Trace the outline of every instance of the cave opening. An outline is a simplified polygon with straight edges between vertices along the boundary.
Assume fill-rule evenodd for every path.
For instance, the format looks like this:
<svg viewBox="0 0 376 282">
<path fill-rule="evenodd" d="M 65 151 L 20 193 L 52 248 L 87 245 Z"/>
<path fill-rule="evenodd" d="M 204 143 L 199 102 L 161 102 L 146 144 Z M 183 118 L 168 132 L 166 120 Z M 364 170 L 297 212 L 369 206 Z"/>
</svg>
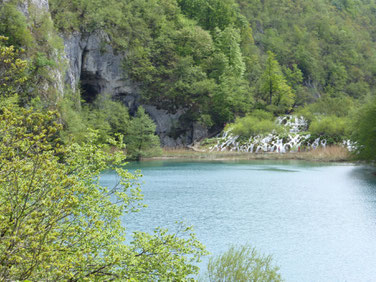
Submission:
<svg viewBox="0 0 376 282">
<path fill-rule="evenodd" d="M 85 102 L 89 103 L 93 103 L 97 97 L 101 92 L 102 87 L 101 87 L 100 83 L 101 79 L 95 74 L 90 72 L 84 71 L 82 71 L 81 74 L 80 78 L 81 94 L 81 98 L 86 101 Z"/>
</svg>

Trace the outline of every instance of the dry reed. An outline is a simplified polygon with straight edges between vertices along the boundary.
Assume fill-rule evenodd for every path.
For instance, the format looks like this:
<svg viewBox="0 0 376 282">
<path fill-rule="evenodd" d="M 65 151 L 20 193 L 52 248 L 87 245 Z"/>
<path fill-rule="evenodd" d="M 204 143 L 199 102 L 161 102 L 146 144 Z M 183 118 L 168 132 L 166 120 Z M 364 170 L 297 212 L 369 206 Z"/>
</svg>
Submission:
<svg viewBox="0 0 376 282">
<path fill-rule="evenodd" d="M 312 161 L 335 162 L 351 161 L 351 154 L 346 148 L 339 146 L 329 146 L 325 148 L 319 148 L 304 152 L 290 153 L 281 154 L 275 153 L 258 153 L 232 152 L 229 151 L 221 152 L 216 151 L 212 152 L 205 151 L 198 149 L 193 150 L 188 148 L 164 148 L 161 156 L 153 159 L 190 159 L 213 160 L 305 160 Z"/>
</svg>

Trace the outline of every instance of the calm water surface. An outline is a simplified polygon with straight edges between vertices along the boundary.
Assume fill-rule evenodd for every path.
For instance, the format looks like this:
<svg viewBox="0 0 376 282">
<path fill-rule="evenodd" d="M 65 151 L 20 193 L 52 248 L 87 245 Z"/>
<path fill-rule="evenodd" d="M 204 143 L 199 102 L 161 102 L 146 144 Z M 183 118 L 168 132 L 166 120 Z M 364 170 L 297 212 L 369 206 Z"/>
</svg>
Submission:
<svg viewBox="0 0 376 282">
<path fill-rule="evenodd" d="M 303 162 L 248 161 L 226 162 L 151 161 L 129 164 L 128 170 L 141 169 L 144 176 L 142 188 L 148 207 L 135 216 L 128 216 L 123 219 L 129 231 L 150 231 L 157 226 L 166 227 L 173 231 L 176 221 L 183 221 L 193 226 L 199 239 L 213 255 L 226 251 L 230 244 L 240 244 L 249 243 L 265 253 L 273 255 L 274 261 L 281 269 L 281 273 L 286 281 L 376 281 L 376 180 L 370 168 L 346 164 L 336 164 L 332 165 Z M 109 185 L 117 179 L 111 172 L 103 176 L 103 183 Z M 205 267 L 206 261 L 200 266 Z"/>
</svg>

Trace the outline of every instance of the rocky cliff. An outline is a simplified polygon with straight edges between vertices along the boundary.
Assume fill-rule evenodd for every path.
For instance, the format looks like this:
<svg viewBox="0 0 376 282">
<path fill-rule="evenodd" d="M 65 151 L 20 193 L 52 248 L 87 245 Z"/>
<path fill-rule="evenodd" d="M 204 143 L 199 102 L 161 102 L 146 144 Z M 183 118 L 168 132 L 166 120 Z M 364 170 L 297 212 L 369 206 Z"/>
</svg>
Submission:
<svg viewBox="0 0 376 282">
<path fill-rule="evenodd" d="M 179 118 L 184 114 L 184 110 L 179 110 L 175 113 L 170 113 L 165 110 L 156 107 L 152 105 L 147 105 L 140 103 L 139 91 L 137 85 L 128 79 L 126 72 L 122 65 L 125 58 L 125 54 L 120 54 L 115 51 L 111 45 L 109 37 L 103 32 L 98 31 L 88 34 L 82 34 L 77 32 L 64 37 L 64 42 L 66 57 L 69 63 L 69 66 L 66 73 L 66 82 L 72 89 L 76 89 L 80 85 L 83 98 L 89 102 L 93 101 L 97 95 L 106 94 L 110 94 L 116 99 L 123 101 L 128 107 L 131 113 L 135 112 L 138 106 L 143 106 L 147 112 L 157 125 L 157 133 L 160 137 L 162 146 L 173 147 L 184 146 L 206 137 L 207 133 L 207 129 L 197 124 L 187 124 L 184 129 L 180 123 Z M 182 132 L 179 134 L 175 134 L 178 127 Z"/>
</svg>

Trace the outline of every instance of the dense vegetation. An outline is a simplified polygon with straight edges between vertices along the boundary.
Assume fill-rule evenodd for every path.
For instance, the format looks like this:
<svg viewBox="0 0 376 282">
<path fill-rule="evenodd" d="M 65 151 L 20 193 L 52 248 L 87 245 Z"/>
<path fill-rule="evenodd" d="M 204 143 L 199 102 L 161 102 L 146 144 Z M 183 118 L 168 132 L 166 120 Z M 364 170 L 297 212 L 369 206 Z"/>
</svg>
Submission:
<svg viewBox="0 0 376 282">
<path fill-rule="evenodd" d="M 314 134 L 332 137 L 336 134 L 338 141 L 350 137 L 348 121 L 353 108 L 374 92 L 375 82 L 375 30 L 374 25 L 375 17 L 370 11 L 376 7 L 374 1 L 296 1 L 220 0 L 112 1 L 112 5 L 101 8 L 102 13 L 97 13 L 95 8 L 103 5 L 101 1 L 78 1 L 74 3 L 54 0 L 51 4 L 56 26 L 63 31 L 104 29 L 112 36 L 114 44 L 120 49 L 128 51 L 125 65 L 132 79 L 142 85 L 143 100 L 174 112 L 179 108 L 189 109 L 181 119 L 200 121 L 214 131 L 222 128 L 225 123 L 232 122 L 237 117 L 249 116 L 254 110 L 260 109 L 279 115 L 294 112 L 303 113 L 313 125 L 309 128 Z"/>
<path fill-rule="evenodd" d="M 18 10 L 18 0 L 0 3 L 0 238 L 0 276 L 2 280 L 61 280 L 106 279 L 183 279 L 199 271 L 194 264 L 205 251 L 188 228 L 183 230 L 188 236 L 181 238 L 160 229 L 153 235 L 137 233 L 130 245 L 123 245 L 125 233 L 120 220 L 122 214 L 135 211 L 141 197 L 135 176 L 120 168 L 124 160 L 124 143 L 128 157 L 138 159 L 159 152 L 159 140 L 155 134 L 155 126 L 141 106 L 133 117 L 121 102 L 113 100 L 110 93 L 101 93 L 94 102 L 83 101 L 79 91 L 59 88 L 59 80 L 66 67 L 63 54 L 64 50 L 60 33 L 104 31 L 109 35 L 114 49 L 125 54 L 124 68 L 132 81 L 140 85 L 143 102 L 174 112 L 185 109 L 180 122 L 199 122 L 215 133 L 230 125 L 238 135 L 264 134 L 278 129 L 273 121 L 276 116 L 291 113 L 302 115 L 309 121 L 309 131 L 315 135 L 328 137 L 338 142 L 350 138 L 357 142 L 357 157 L 368 160 L 376 160 L 376 101 L 375 97 L 376 53 L 376 5 L 375 1 L 327 0 L 275 0 L 271 1 L 251 0 L 49 0 L 51 13 L 42 13 L 30 5 L 27 17 Z M 258 258 L 253 249 L 247 248 L 240 251 L 233 249 L 212 262 L 210 272 L 214 279 L 228 275 L 250 275 L 260 267 L 266 267 L 268 273 L 278 280 L 280 276 L 270 264 L 270 258 Z M 106 168 L 116 169 L 120 177 L 119 185 L 113 188 L 99 186 L 99 173 Z M 233 257 L 240 257 L 241 261 L 252 265 L 257 261 L 261 264 L 232 273 L 222 272 L 223 262 L 231 265 Z M 108 154 L 114 147 L 118 153 Z"/>
<path fill-rule="evenodd" d="M 99 101 L 81 104 L 79 93 L 72 93 L 67 89 L 62 101 L 54 90 L 54 68 L 63 69 L 65 64 L 57 59 L 56 52 L 62 52 L 62 44 L 57 33 L 86 32 L 103 30 L 110 36 L 112 45 L 120 52 L 127 51 L 123 66 L 130 78 L 141 87 L 143 101 L 174 112 L 185 108 L 185 113 L 179 120 L 180 124 L 198 122 L 207 127 L 214 133 L 223 129 L 225 125 L 236 120 L 244 125 L 248 121 L 241 121 L 243 116 L 249 120 L 255 110 L 263 110 L 276 116 L 291 113 L 303 114 L 311 124 L 310 131 L 316 135 L 323 135 L 331 138 L 335 135 L 339 141 L 351 137 L 348 122 L 356 119 L 352 117 L 355 108 L 373 94 L 375 85 L 375 17 L 371 10 L 376 8 L 374 1 L 332 1 L 326 0 L 312 1 L 206 0 L 122 1 L 84 0 L 72 1 L 50 0 L 51 17 L 32 11 L 28 20 L 16 8 L 17 0 L 1 5 L 0 16 L 2 20 L 0 32 L 10 38 L 8 43 L 26 50 L 25 55 L 31 63 L 31 84 L 44 85 L 43 91 L 36 91 L 33 86 L 20 93 L 21 103 L 36 105 L 40 108 L 59 108 L 65 126 L 64 139 L 80 140 L 87 127 L 100 131 L 100 143 L 119 133 L 130 136 L 124 140 L 131 142 L 130 118 L 125 107 L 109 98 L 98 97 Z M 129 152 L 135 158 L 151 154 Z M 158 148 L 157 142 L 151 137 L 152 147 Z M 272 127 L 267 125 L 259 132 L 265 132 Z"/>
</svg>

